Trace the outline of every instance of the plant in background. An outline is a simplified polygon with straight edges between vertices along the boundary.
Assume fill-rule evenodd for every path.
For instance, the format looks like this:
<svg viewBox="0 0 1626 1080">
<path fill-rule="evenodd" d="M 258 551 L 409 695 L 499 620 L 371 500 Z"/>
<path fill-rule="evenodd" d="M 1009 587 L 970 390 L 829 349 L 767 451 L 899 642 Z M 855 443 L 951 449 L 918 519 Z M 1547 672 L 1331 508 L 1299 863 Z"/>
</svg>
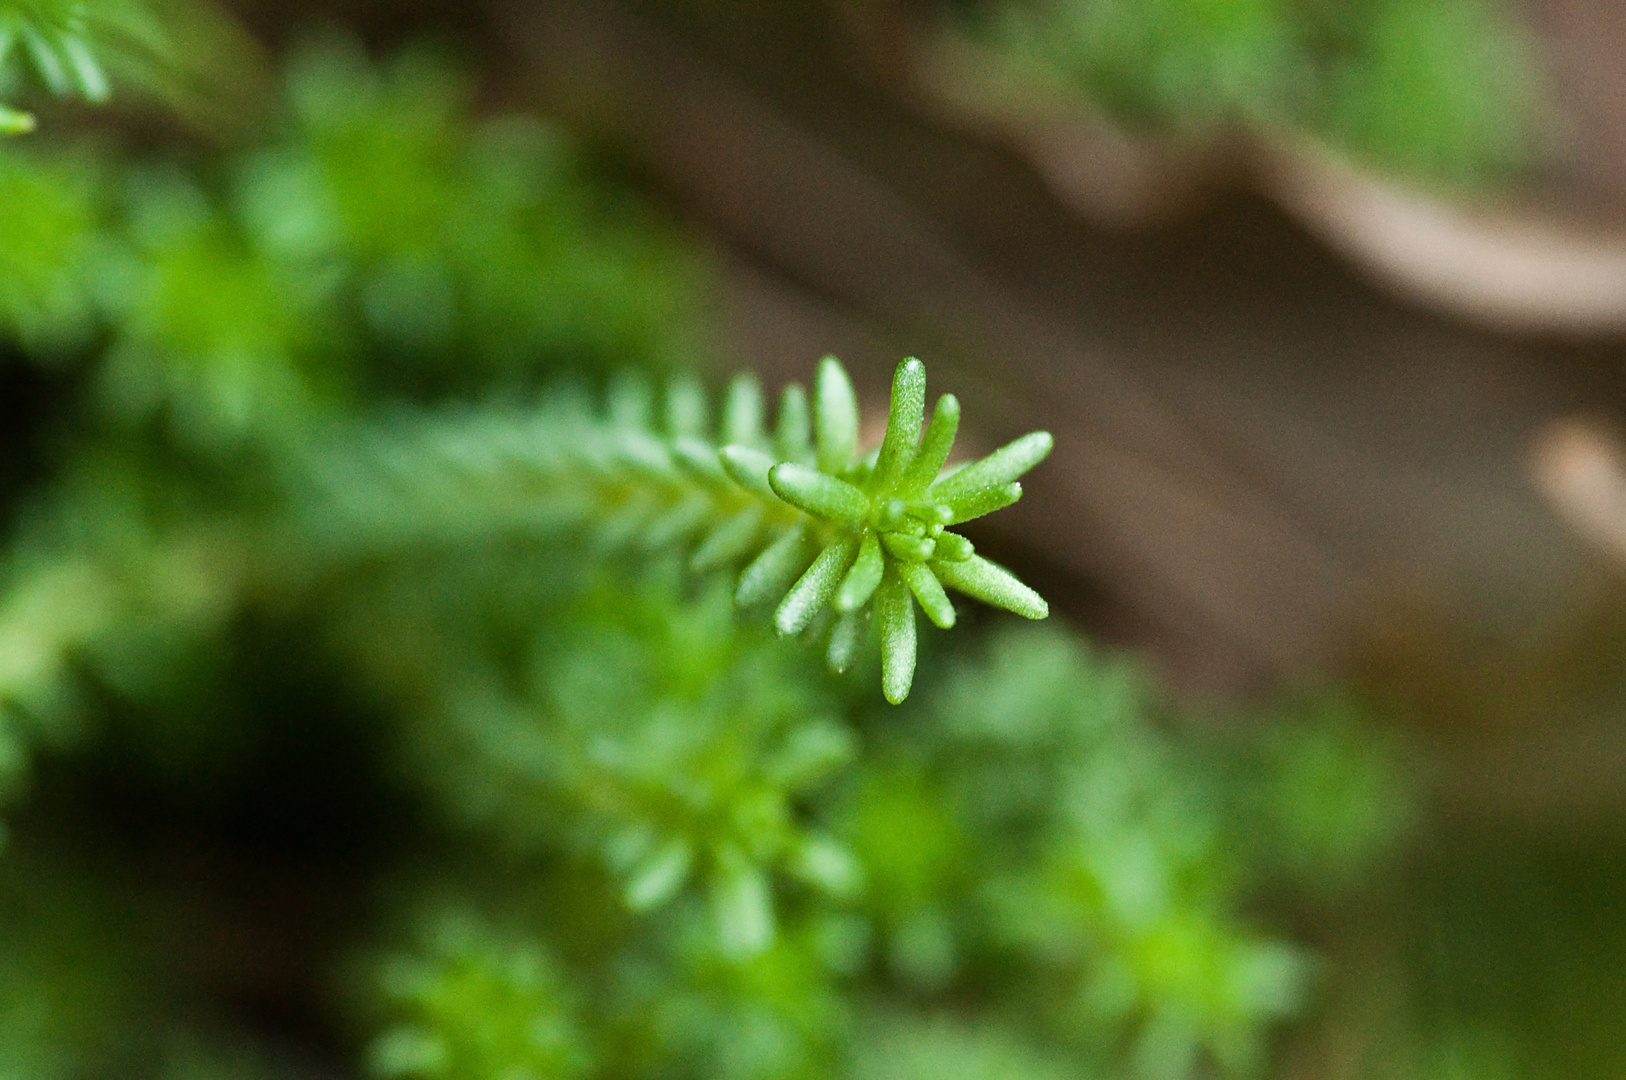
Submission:
<svg viewBox="0 0 1626 1080">
<path fill-rule="evenodd" d="M 1317 0 L 1016 0 L 972 8 L 974 31 L 1042 78 L 1060 82 L 1102 108 L 1113 120 L 1139 132 L 1205 139 L 1232 130 L 1304 130 L 1382 169 L 1431 184 L 1474 187 L 1504 180 L 1530 161 L 1538 137 L 1539 81 L 1528 37 L 1497 0 L 1363 0 L 1330 4 Z"/>
<path fill-rule="evenodd" d="M 1240 122 L 1278 124 L 1294 114 L 1309 80 L 1301 29 L 1293 19 L 1291 0 L 1065 0 L 1042 5 L 1010 4 L 995 10 L 988 30 L 1004 48 L 1081 89 L 1117 120 L 1133 128 L 1201 136 Z"/>
</svg>

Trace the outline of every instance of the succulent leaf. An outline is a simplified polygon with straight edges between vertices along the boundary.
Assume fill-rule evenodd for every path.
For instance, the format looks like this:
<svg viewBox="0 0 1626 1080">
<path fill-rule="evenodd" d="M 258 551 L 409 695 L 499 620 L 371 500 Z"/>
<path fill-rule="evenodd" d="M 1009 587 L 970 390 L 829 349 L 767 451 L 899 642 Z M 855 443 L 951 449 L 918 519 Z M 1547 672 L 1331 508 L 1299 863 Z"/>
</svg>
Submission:
<svg viewBox="0 0 1626 1080">
<path fill-rule="evenodd" d="M 789 462 L 772 466 L 768 473 L 769 484 L 774 493 L 792 505 L 817 516 L 849 522 L 859 522 L 869 513 L 870 503 L 861 490 L 842 480 L 827 475 L 807 466 Z"/>
<path fill-rule="evenodd" d="M 868 603 L 881 580 L 884 569 L 884 562 L 876 532 L 869 530 L 864 533 L 857 558 L 835 597 L 835 608 L 844 613 L 850 613 Z"/>
<path fill-rule="evenodd" d="M 960 415 L 960 406 L 953 394 L 947 394 L 939 399 L 917 455 L 898 483 L 899 493 L 907 499 L 921 495 L 937 477 L 947 460 L 957 433 Z"/>
<path fill-rule="evenodd" d="M 899 367 L 894 376 L 887 429 L 876 460 L 870 483 L 871 493 L 891 490 L 898 475 L 908 467 L 915 455 L 924 415 L 925 385 L 924 367 L 918 359 L 908 358 Z"/>
<path fill-rule="evenodd" d="M 883 692 L 889 703 L 898 704 L 907 698 L 912 682 L 916 658 L 916 630 L 911 595 L 905 583 L 895 574 L 888 574 L 878 589 L 875 598 L 875 617 L 881 635 Z"/>
<path fill-rule="evenodd" d="M 812 463 L 812 435 L 807 396 L 803 388 L 797 384 L 789 384 L 783 391 L 775 432 L 775 449 L 781 461 Z"/>
<path fill-rule="evenodd" d="M 943 629 L 951 629 L 955 622 L 955 611 L 939 580 L 925 563 L 900 562 L 897 567 L 899 574 L 923 609 L 934 624 Z"/>
<path fill-rule="evenodd" d="M 963 498 L 983 489 L 997 488 L 1016 480 L 1044 459 L 1053 447 L 1053 438 L 1046 432 L 1033 432 L 1016 440 L 987 456 L 933 483 L 927 491 L 929 497 L 948 502 Z"/>
<path fill-rule="evenodd" d="M 933 565 L 943 583 L 963 593 L 1031 619 L 1042 619 L 1048 616 L 1048 606 L 1042 598 L 1008 571 L 978 556 L 973 555 L 961 562 L 937 561 Z"/>
<path fill-rule="evenodd" d="M 817 465 L 820 471 L 833 475 L 842 475 L 856 458 L 859 420 L 856 395 L 845 369 L 834 356 L 826 356 L 820 365 L 816 380 L 816 413 Z"/>
<path fill-rule="evenodd" d="M 804 525 L 799 524 L 787 530 L 758 556 L 742 573 L 735 594 L 736 603 L 744 608 L 767 600 L 794 581 L 801 567 L 807 531 Z"/>
<path fill-rule="evenodd" d="M 730 385 L 725 400 L 722 432 L 725 443 L 747 445 L 759 445 L 763 440 L 763 403 L 761 386 L 754 377 L 743 374 L 736 377 Z"/>
<path fill-rule="evenodd" d="M 775 627 L 782 634 L 800 633 L 835 594 L 856 553 L 858 541 L 851 537 L 844 537 L 828 545 L 820 555 L 785 596 L 775 614 Z"/>
<path fill-rule="evenodd" d="M 723 467 L 736 482 L 754 493 L 771 497 L 776 495 L 769 481 L 769 473 L 776 463 L 770 455 L 747 445 L 731 444 L 722 448 L 719 454 Z"/>
</svg>

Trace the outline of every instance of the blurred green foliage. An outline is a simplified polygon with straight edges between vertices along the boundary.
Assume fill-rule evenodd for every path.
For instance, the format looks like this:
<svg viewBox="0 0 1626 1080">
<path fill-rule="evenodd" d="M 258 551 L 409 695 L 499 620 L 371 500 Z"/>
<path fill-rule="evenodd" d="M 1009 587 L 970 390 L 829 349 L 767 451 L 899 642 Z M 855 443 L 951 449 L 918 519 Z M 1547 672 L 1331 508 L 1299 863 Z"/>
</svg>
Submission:
<svg viewBox="0 0 1626 1080">
<path fill-rule="evenodd" d="M 0 582 L 0 758 L 15 797 L 33 760 L 41 781 L 0 867 L 0 1072 L 20 1077 L 277 1075 L 275 1045 L 234 1045 L 254 1012 L 213 987 L 240 945 L 183 869 L 230 857 L 282 869 L 268 879 L 327 896 L 331 921 L 276 934 L 261 963 L 309 962 L 298 1003 L 352 1060 L 390 1077 L 758 1078 L 1127 1075 L 1153 1080 L 1260 1073 L 1281 1023 L 1302 1013 L 1315 984 L 1313 954 L 1268 918 L 1270 900 L 1358 879 L 1390 850 L 1408 815 L 1390 755 L 1347 705 L 1313 703 L 1255 719 L 1256 734 L 1204 738 L 1142 671 L 1061 631 L 990 629 L 922 647 L 923 689 L 897 708 L 872 696 L 877 667 L 896 680 L 898 646 L 857 638 L 836 657 L 867 677 L 836 681 L 804 647 L 733 611 L 742 587 L 720 573 L 811 529 L 859 565 L 868 528 L 876 588 L 893 590 L 879 639 L 914 625 L 913 597 L 946 624 L 941 584 L 1038 614 L 1024 586 L 954 568 L 982 563 L 942 527 L 1007 504 L 1049 440 L 1031 436 L 938 481 L 958 406 L 941 404 L 914 465 L 925 391 L 918 363 L 900 367 L 891 428 L 873 461 L 857 455 L 855 405 L 833 360 L 807 396 L 790 390 L 770 436 L 755 382 L 736 381 L 715 424 L 701 386 L 706 268 L 692 247 L 552 129 L 529 118 L 474 118 L 469 84 L 423 49 L 381 64 L 334 37 L 296 56 L 272 132 L 252 148 L 195 161 L 11 142 L 0 148 L 0 181 L 25 227 L 0 230 L 0 379 L 35 388 L 5 436 L 29 464 L 11 501 Z M 780 633 L 807 629 L 825 604 L 857 614 L 869 596 L 792 584 L 816 556 L 814 544 L 771 567 Z M 180 863 L 186 888 L 150 889 L 153 867 Z M 101 869 L 88 886 L 66 870 L 90 860 Z"/>
<path fill-rule="evenodd" d="M 970 5 L 976 32 L 1033 70 L 1077 89 L 1122 125 L 1179 139 L 1206 138 L 1235 128 L 1304 130 L 1374 167 L 1429 184 L 1470 187 L 1503 181 L 1530 162 L 1538 148 L 1541 89 L 1532 42 L 1499 0 L 1097 0 L 1019 0 L 991 6 Z"/>
</svg>

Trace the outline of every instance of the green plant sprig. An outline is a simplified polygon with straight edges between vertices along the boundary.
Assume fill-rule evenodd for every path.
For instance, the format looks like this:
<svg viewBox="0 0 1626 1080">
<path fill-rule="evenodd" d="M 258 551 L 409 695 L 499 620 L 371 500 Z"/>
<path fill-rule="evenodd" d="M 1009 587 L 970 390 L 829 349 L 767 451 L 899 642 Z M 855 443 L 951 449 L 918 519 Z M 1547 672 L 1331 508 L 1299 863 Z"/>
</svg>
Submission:
<svg viewBox="0 0 1626 1080">
<path fill-rule="evenodd" d="M 763 600 L 789 584 L 775 612 L 774 625 L 782 635 L 805 632 L 828 606 L 837 613 L 827 656 L 833 670 L 848 666 L 872 611 L 882 639 L 884 695 L 895 705 L 906 698 L 912 682 L 916 652 L 915 601 L 939 628 L 951 628 L 957 618 L 944 586 L 1035 620 L 1049 615 L 1045 601 L 1006 570 L 975 554 L 971 542 L 947 529 L 1014 503 L 1022 493 L 1017 479 L 1047 456 L 1054 442 L 1047 432 L 1033 432 L 973 463 L 943 471 L 959 426 L 960 406 L 954 395 L 942 395 L 924 432 L 925 370 L 917 358 L 903 360 L 894 376 L 887 428 L 881 444 L 870 456 L 858 456 L 858 408 L 851 381 L 833 356 L 820 363 L 811 424 L 800 387 L 788 388 L 780 411 L 776 462 L 758 440 L 729 442 L 719 453 L 725 470 L 743 487 L 781 500 L 807 516 L 784 532 L 743 571 L 735 597 L 742 606 Z M 810 564 L 803 557 L 810 548 L 819 549 Z"/>
<path fill-rule="evenodd" d="M 651 552 L 691 543 L 690 568 L 700 573 L 744 563 L 733 598 L 743 608 L 778 599 L 773 623 L 780 633 L 825 639 L 827 663 L 837 673 L 851 666 L 873 620 L 881 638 L 883 691 L 894 705 L 909 695 L 916 661 L 915 602 L 942 629 L 956 622 L 948 588 L 1035 620 L 1049 615 L 1045 601 L 1006 570 L 976 554 L 971 542 L 949 528 L 1012 504 L 1022 495 L 1018 479 L 1045 457 L 1053 445 L 1049 433 L 1033 432 L 975 462 L 944 469 L 958 427 L 959 403 L 944 394 L 924 431 L 925 374 L 920 361 L 908 358 L 896 370 L 886 435 L 873 453 L 859 454 L 857 398 L 844 368 L 831 356 L 818 369 L 812 409 L 802 386 L 786 387 L 772 435 L 765 429 L 762 387 L 750 376 L 737 377 L 727 392 L 715 441 L 708 437 L 707 398 L 693 381 L 677 381 L 666 394 L 664 424 L 654 421 L 656 397 L 648 382 L 626 377 L 611 388 L 606 414 L 556 394 L 545 410 L 521 418 L 483 413 L 435 417 L 416 425 L 397 419 L 374 436 L 348 437 L 312 456 L 320 496 L 308 512 L 309 534 L 342 547 L 341 556 L 511 532 L 537 536 L 581 532 L 595 548 Z"/>
<path fill-rule="evenodd" d="M 92 103 L 104 102 L 110 95 L 109 80 L 92 47 L 87 6 L 82 0 L 36 3 L 0 2 L 0 72 L 5 70 L 13 54 L 24 57 L 42 85 L 58 98 L 79 96 Z M 0 135 L 23 134 L 33 130 L 36 122 L 33 114 L 0 104 Z"/>
</svg>

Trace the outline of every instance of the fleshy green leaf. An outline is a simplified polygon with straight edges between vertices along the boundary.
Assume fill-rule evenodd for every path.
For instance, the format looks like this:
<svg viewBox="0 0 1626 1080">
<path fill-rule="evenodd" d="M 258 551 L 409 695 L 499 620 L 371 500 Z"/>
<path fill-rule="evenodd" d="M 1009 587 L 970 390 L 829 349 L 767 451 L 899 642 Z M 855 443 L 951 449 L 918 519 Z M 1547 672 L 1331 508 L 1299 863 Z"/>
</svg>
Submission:
<svg viewBox="0 0 1626 1080">
<path fill-rule="evenodd" d="M 19 110 L 0 104 L 0 136 L 11 136 L 25 134 L 34 130 L 36 126 L 36 118 L 30 113 Z"/>
<path fill-rule="evenodd" d="M 707 432 L 709 421 L 709 404 L 705 390 L 693 376 L 680 376 L 668 388 L 666 398 L 666 424 L 668 432 L 676 439 L 687 437 L 698 442 Z"/>
<path fill-rule="evenodd" d="M 816 409 L 817 467 L 829 475 L 839 475 L 850 467 L 856 455 L 859 420 L 856 396 L 846 371 L 834 357 L 825 357 L 819 367 L 815 384 Z"/>
<path fill-rule="evenodd" d="M 672 441 L 672 456 L 694 474 L 714 483 L 726 483 L 729 477 L 722 464 L 718 451 L 703 439 L 688 435 L 680 435 Z"/>
<path fill-rule="evenodd" d="M 893 382 L 887 430 L 880 448 L 870 485 L 870 491 L 885 491 L 910 464 L 915 455 L 924 415 L 925 387 L 925 369 L 918 359 L 911 357 L 902 362 L 896 370 Z"/>
<path fill-rule="evenodd" d="M 732 381 L 727 392 L 723 413 L 722 435 L 724 442 L 749 446 L 758 446 L 763 443 L 763 398 L 760 383 L 751 375 L 741 374 Z"/>
<path fill-rule="evenodd" d="M 694 571 L 703 571 L 724 565 L 746 554 L 752 547 L 765 515 L 761 504 L 753 504 L 746 507 L 714 528 L 691 555 L 690 566 Z"/>
<path fill-rule="evenodd" d="M 652 910 L 660 906 L 677 893 L 689 876 L 693 860 L 693 847 L 687 839 L 678 837 L 663 845 L 635 868 L 623 890 L 623 901 L 630 910 L 641 912 Z"/>
<path fill-rule="evenodd" d="M 769 473 L 775 464 L 772 457 L 763 451 L 741 444 L 730 444 L 719 450 L 719 458 L 724 468 L 732 478 L 742 486 L 757 494 L 772 497 L 777 497 L 769 481 Z"/>
<path fill-rule="evenodd" d="M 855 486 L 806 466 L 792 463 L 775 464 L 768 472 L 768 482 L 773 492 L 794 506 L 821 517 L 854 523 L 863 520 L 870 508 L 869 499 Z"/>
<path fill-rule="evenodd" d="M 922 562 L 933 555 L 935 547 L 934 541 L 926 537 L 918 537 L 895 532 L 889 532 L 882 535 L 882 542 L 888 552 L 901 561 Z"/>
<path fill-rule="evenodd" d="M 962 561 L 934 561 L 931 566 L 942 583 L 965 594 L 1031 619 L 1043 619 L 1049 615 L 1048 606 L 1042 598 L 1008 571 L 976 555 Z"/>
<path fill-rule="evenodd" d="M 780 460 L 801 463 L 809 462 L 812 457 L 811 445 L 812 435 L 806 392 L 799 384 L 791 383 L 784 388 L 778 415 L 775 436 L 775 448 Z"/>
<path fill-rule="evenodd" d="M 997 488 L 1016 480 L 1044 459 L 1053 448 L 1053 439 L 1048 432 L 1032 432 L 932 484 L 927 492 L 929 498 L 954 505 L 956 501 L 983 489 Z"/>
<path fill-rule="evenodd" d="M 912 682 L 916 659 L 916 631 L 911 594 L 906 584 L 897 576 L 887 575 L 877 590 L 875 598 L 875 617 L 881 634 L 883 693 L 889 703 L 898 704 L 907 698 Z"/>
<path fill-rule="evenodd" d="M 965 494 L 944 501 L 951 511 L 950 518 L 945 524 L 950 525 L 958 524 L 978 518 L 1013 504 L 1020 499 L 1023 489 L 1019 483 L 1013 482 L 1003 485 L 973 489 Z"/>
<path fill-rule="evenodd" d="M 828 667 L 835 673 L 845 672 L 855 658 L 862 644 L 868 619 L 863 611 L 847 610 L 838 618 L 832 631 L 826 657 Z"/>
<path fill-rule="evenodd" d="M 712 901 L 722 948 L 725 954 L 736 959 L 745 959 L 760 953 L 773 943 L 775 935 L 775 919 L 771 893 L 767 880 L 760 868 L 738 849 L 730 847 L 718 852 L 718 872 L 712 886 Z"/>
<path fill-rule="evenodd" d="M 970 557 L 974 552 L 974 547 L 971 542 L 958 534 L 945 531 L 937 536 L 934 558 L 951 561 L 961 561 Z"/>
<path fill-rule="evenodd" d="M 955 611 L 941 584 L 930 568 L 923 563 L 900 562 L 897 567 L 898 572 L 933 623 L 943 629 L 950 629 L 955 623 Z"/>
<path fill-rule="evenodd" d="M 775 613 L 775 626 L 780 633 L 788 635 L 801 632 L 834 595 L 859 546 L 856 537 L 844 537 L 829 545 L 825 549 L 785 596 Z"/>
<path fill-rule="evenodd" d="M 837 592 L 834 603 L 836 610 L 850 613 L 867 603 L 880 583 L 884 569 L 884 561 L 877 536 L 872 530 L 865 530 L 857 558 Z"/>
<path fill-rule="evenodd" d="M 788 530 L 760 554 L 742 573 L 735 594 L 736 603 L 743 607 L 766 601 L 787 587 L 797 576 L 805 564 L 804 548 L 806 539 L 806 527 L 797 525 Z"/>
<path fill-rule="evenodd" d="M 951 452 L 960 419 L 960 407 L 957 399 L 951 394 L 944 394 L 938 401 L 916 457 L 899 480 L 897 490 L 900 497 L 907 499 L 920 495 L 937 477 Z"/>
</svg>

